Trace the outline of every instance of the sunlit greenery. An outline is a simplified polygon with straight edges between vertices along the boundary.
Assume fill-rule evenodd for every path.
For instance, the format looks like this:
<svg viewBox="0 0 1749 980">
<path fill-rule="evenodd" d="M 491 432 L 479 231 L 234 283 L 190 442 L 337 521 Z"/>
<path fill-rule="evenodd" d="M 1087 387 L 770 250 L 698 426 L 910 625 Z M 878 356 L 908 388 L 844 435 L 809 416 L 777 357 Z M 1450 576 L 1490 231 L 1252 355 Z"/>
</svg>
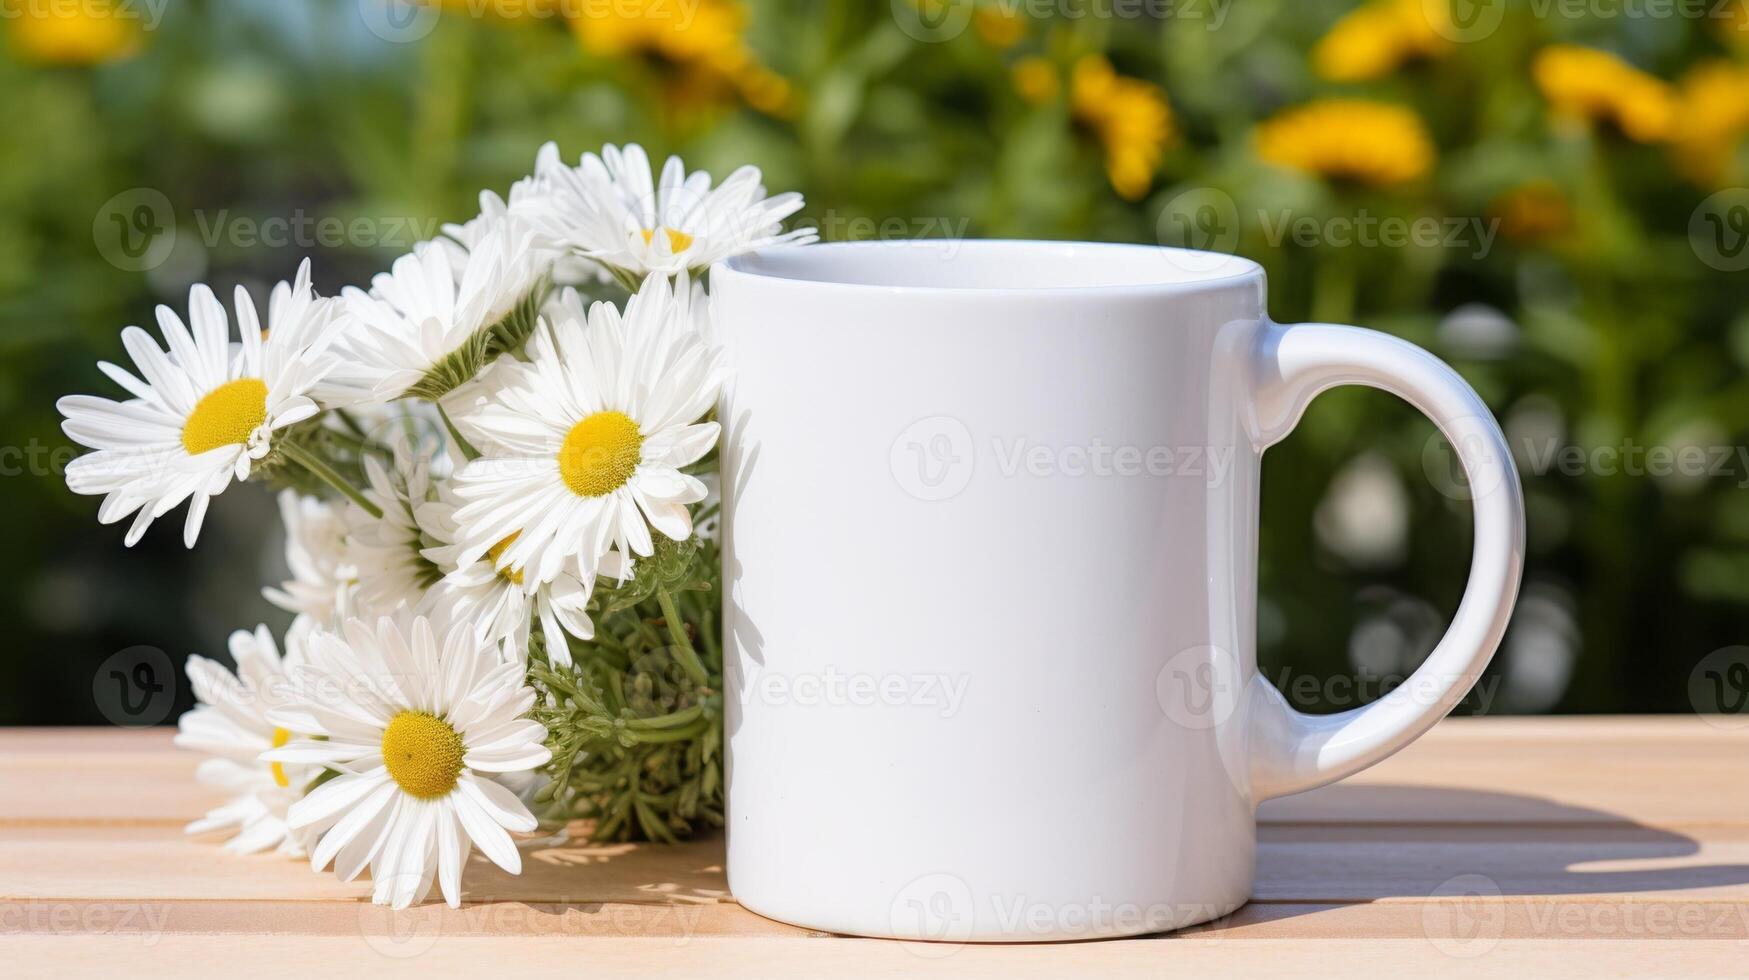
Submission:
<svg viewBox="0 0 1749 980">
<path fill-rule="evenodd" d="M 227 494 L 198 553 L 161 534 L 118 558 L 121 530 L 93 525 L 94 502 L 67 494 L 55 470 L 69 455 L 52 407 L 56 395 L 105 385 L 92 363 L 121 356 L 116 332 L 201 280 L 262 290 L 311 255 L 323 293 L 365 280 L 442 222 L 472 216 L 478 187 L 506 188 L 550 138 L 571 158 L 605 142 L 639 141 L 719 174 L 744 161 L 763 167 L 769 187 L 801 190 L 825 238 L 948 236 L 1074 238 L 1179 244 L 1241 252 L 1266 266 L 1276 319 L 1354 322 L 1400 334 L 1450 359 L 1503 419 L 1525 471 L 1531 540 L 1528 597 L 1486 705 L 1490 710 L 1686 710 L 1688 670 L 1706 653 L 1749 637 L 1749 317 L 1745 313 L 1749 185 L 1749 21 L 1737 3 L 1663 17 L 1566 16 L 1562 6 L 1506 2 L 1495 26 L 1430 21 L 1422 0 L 1099 2 L 817 2 L 450 0 L 409 19 L 385 0 L 182 0 L 96 9 L 91 26 L 0 18 L 0 436 L 10 551 L 3 613 L 19 629 L 0 686 L 0 721 L 99 720 L 85 693 L 98 662 L 135 642 L 215 654 L 229 630 L 276 618 L 236 567 L 274 568 L 265 494 Z M 1456 603 L 1467 564 L 1469 518 L 1442 446 L 1419 416 L 1379 392 L 1325 395 L 1266 465 L 1259 657 L 1273 678 L 1402 672 L 1429 649 Z M 1339 706 L 1347 695 L 1319 686 L 1295 700 L 1304 708 Z M 1684 474 L 1678 460 L 1699 451 L 1706 471 Z M 115 23 L 157 8 L 163 22 Z"/>
</svg>

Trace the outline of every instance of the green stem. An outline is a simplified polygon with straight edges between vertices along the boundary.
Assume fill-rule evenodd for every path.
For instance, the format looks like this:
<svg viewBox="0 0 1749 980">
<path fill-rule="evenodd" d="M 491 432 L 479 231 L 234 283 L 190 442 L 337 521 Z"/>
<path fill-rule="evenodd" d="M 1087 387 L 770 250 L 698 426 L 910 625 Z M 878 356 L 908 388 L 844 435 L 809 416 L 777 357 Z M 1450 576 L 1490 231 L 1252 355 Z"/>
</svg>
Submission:
<svg viewBox="0 0 1749 980">
<path fill-rule="evenodd" d="M 686 727 L 679 729 L 667 729 L 648 731 L 644 730 L 634 731 L 631 737 L 639 744 L 655 744 L 690 741 L 703 735 L 709 722 L 701 719 Z"/>
<path fill-rule="evenodd" d="M 703 712 L 703 705 L 699 704 L 683 710 L 660 716 L 625 719 L 625 725 L 629 728 L 643 730 L 666 729 L 686 724 L 697 718 Z"/>
<path fill-rule="evenodd" d="M 709 675 L 698 657 L 686 632 L 673 597 L 666 587 L 658 587 L 656 593 L 669 633 L 675 645 L 675 656 L 688 676 L 700 687 L 709 688 Z"/>
<path fill-rule="evenodd" d="M 459 431 L 441 404 L 441 400 L 434 400 L 432 403 L 436 408 L 451 438 L 468 461 L 478 459 L 480 454 Z"/>
<path fill-rule="evenodd" d="M 644 280 L 628 269 L 609 265 L 607 267 L 612 275 L 620 285 L 630 293 L 636 295 L 640 290 Z"/>
<path fill-rule="evenodd" d="M 355 451 L 362 455 L 368 453 L 381 453 L 383 449 L 361 437 L 357 437 L 345 432 L 330 428 L 322 430 L 323 437 Z"/>
<path fill-rule="evenodd" d="M 361 439 L 367 438 L 367 434 L 361 425 L 350 413 L 343 409 L 336 409 L 335 414 L 347 428 L 357 437 Z"/>
<path fill-rule="evenodd" d="M 287 442 L 280 447 L 287 457 L 350 499 L 375 518 L 382 518 L 382 510 L 327 463 L 295 443 Z"/>
</svg>

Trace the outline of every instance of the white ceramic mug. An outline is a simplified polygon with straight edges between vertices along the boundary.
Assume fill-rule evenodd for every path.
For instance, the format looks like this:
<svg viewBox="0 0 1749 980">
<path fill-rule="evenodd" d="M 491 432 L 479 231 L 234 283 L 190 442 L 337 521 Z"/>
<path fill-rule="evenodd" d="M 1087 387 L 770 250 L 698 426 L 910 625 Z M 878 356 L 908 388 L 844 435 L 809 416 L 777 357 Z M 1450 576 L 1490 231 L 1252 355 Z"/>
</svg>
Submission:
<svg viewBox="0 0 1749 980">
<path fill-rule="evenodd" d="M 1049 940 L 1148 933 L 1220 917 L 1244 903 L 1252 885 L 1258 802 L 1337 780 L 1382 760 L 1427 730 L 1467 693 L 1503 636 L 1520 578 L 1524 539 L 1521 490 L 1498 426 L 1473 390 L 1445 363 L 1401 339 L 1351 326 L 1271 323 L 1261 268 L 1234 256 L 1153 247 L 1057 242 L 940 241 L 817 245 L 736 258 L 712 269 L 713 312 L 734 373 L 723 399 L 729 886 L 741 904 L 773 919 L 835 932 L 948 941 Z M 1316 393 L 1343 383 L 1385 388 L 1421 409 L 1461 452 L 1475 514 L 1471 577 L 1449 631 L 1418 670 L 1386 698 L 1337 715 L 1302 715 L 1257 673 L 1254 649 L 1259 480 L 1264 449 L 1287 435 Z"/>
</svg>

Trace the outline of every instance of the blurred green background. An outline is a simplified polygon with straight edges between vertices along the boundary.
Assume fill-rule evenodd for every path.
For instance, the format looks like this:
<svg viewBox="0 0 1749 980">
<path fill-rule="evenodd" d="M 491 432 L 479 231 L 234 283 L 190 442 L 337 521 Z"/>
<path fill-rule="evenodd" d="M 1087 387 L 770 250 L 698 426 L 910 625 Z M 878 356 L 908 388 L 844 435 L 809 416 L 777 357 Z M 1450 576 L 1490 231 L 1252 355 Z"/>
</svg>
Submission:
<svg viewBox="0 0 1749 980">
<path fill-rule="evenodd" d="M 1239 252 L 1266 265 L 1275 319 L 1349 321 L 1399 334 L 1449 359 L 1501 417 L 1525 477 L 1531 552 L 1513 632 L 1466 712 L 1691 711 L 1703 665 L 1736 660 L 1749 629 L 1749 153 L 1749 23 L 1740 0 L 1690 5 L 1420 0 L 989 0 L 725 3 L 721 0 L 449 0 L 426 7 L 376 0 L 0 0 L 0 504 L 10 556 L 0 590 L 0 723 L 101 723 L 92 683 L 106 657 L 136 644 L 215 655 L 232 628 L 286 620 L 258 595 L 284 568 L 272 497 L 251 487 L 218 498 L 197 551 L 183 550 L 173 520 L 130 550 L 59 477 L 71 452 L 53 405 L 64 392 L 115 393 L 94 362 L 123 359 L 118 332 L 164 302 L 182 309 L 191 282 L 264 290 L 309 255 L 323 294 L 363 281 L 444 221 L 471 217 L 480 187 L 504 191 L 551 138 L 570 159 L 605 142 L 638 141 L 718 174 L 752 161 L 773 190 L 800 189 L 824 238 L 983 236 L 1158 242 Z M 1430 651 L 1455 607 L 1467 569 L 1470 521 L 1449 450 L 1417 414 L 1383 393 L 1344 389 L 1321 398 L 1266 465 L 1259 642 L 1262 667 L 1306 711 L 1348 707 L 1386 691 Z"/>
</svg>

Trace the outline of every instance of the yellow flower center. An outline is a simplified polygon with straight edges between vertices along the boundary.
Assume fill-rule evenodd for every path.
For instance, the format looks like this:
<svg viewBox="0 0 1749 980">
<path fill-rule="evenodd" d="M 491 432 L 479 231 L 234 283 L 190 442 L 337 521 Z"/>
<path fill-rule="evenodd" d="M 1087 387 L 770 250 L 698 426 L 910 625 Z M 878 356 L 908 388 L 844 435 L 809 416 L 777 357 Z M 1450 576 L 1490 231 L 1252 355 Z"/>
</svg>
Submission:
<svg viewBox="0 0 1749 980">
<path fill-rule="evenodd" d="M 488 549 L 487 558 L 495 567 L 499 576 L 517 585 L 524 584 L 524 574 L 521 569 L 509 568 L 497 568 L 497 563 L 507 548 L 519 537 L 520 531 L 511 533 Z"/>
<path fill-rule="evenodd" d="M 454 789 L 463 768 L 464 745 L 461 737 L 445 720 L 425 712 L 404 709 L 392 719 L 383 734 L 382 753 L 390 775 L 405 792 L 417 798 L 428 799 L 444 796 Z"/>
<path fill-rule="evenodd" d="M 281 763 L 275 761 L 271 766 L 271 771 L 276 784 L 283 788 L 289 787 L 289 780 Z M 288 743 L 291 737 L 290 731 L 284 728 L 276 727 L 272 734 L 272 748 L 282 747 Z"/>
<path fill-rule="evenodd" d="M 582 497 L 599 497 L 616 490 L 627 482 L 641 460 L 642 436 L 635 421 L 619 411 L 602 411 L 589 416 L 574 425 L 566 437 L 559 454 L 561 478 L 573 492 Z"/>
<path fill-rule="evenodd" d="M 189 455 L 198 455 L 225 445 L 246 444 L 254 431 L 267 420 L 266 400 L 269 389 L 261 379 L 243 378 L 222 384 L 202 397 L 186 420 L 181 436 L 182 443 Z"/>
<path fill-rule="evenodd" d="M 676 254 L 681 252 L 690 247 L 694 241 L 694 237 L 686 232 L 671 228 L 661 228 L 666 236 L 671 253 Z M 652 244 L 655 232 L 651 229 L 642 229 L 641 234 L 646 245 Z"/>
</svg>

